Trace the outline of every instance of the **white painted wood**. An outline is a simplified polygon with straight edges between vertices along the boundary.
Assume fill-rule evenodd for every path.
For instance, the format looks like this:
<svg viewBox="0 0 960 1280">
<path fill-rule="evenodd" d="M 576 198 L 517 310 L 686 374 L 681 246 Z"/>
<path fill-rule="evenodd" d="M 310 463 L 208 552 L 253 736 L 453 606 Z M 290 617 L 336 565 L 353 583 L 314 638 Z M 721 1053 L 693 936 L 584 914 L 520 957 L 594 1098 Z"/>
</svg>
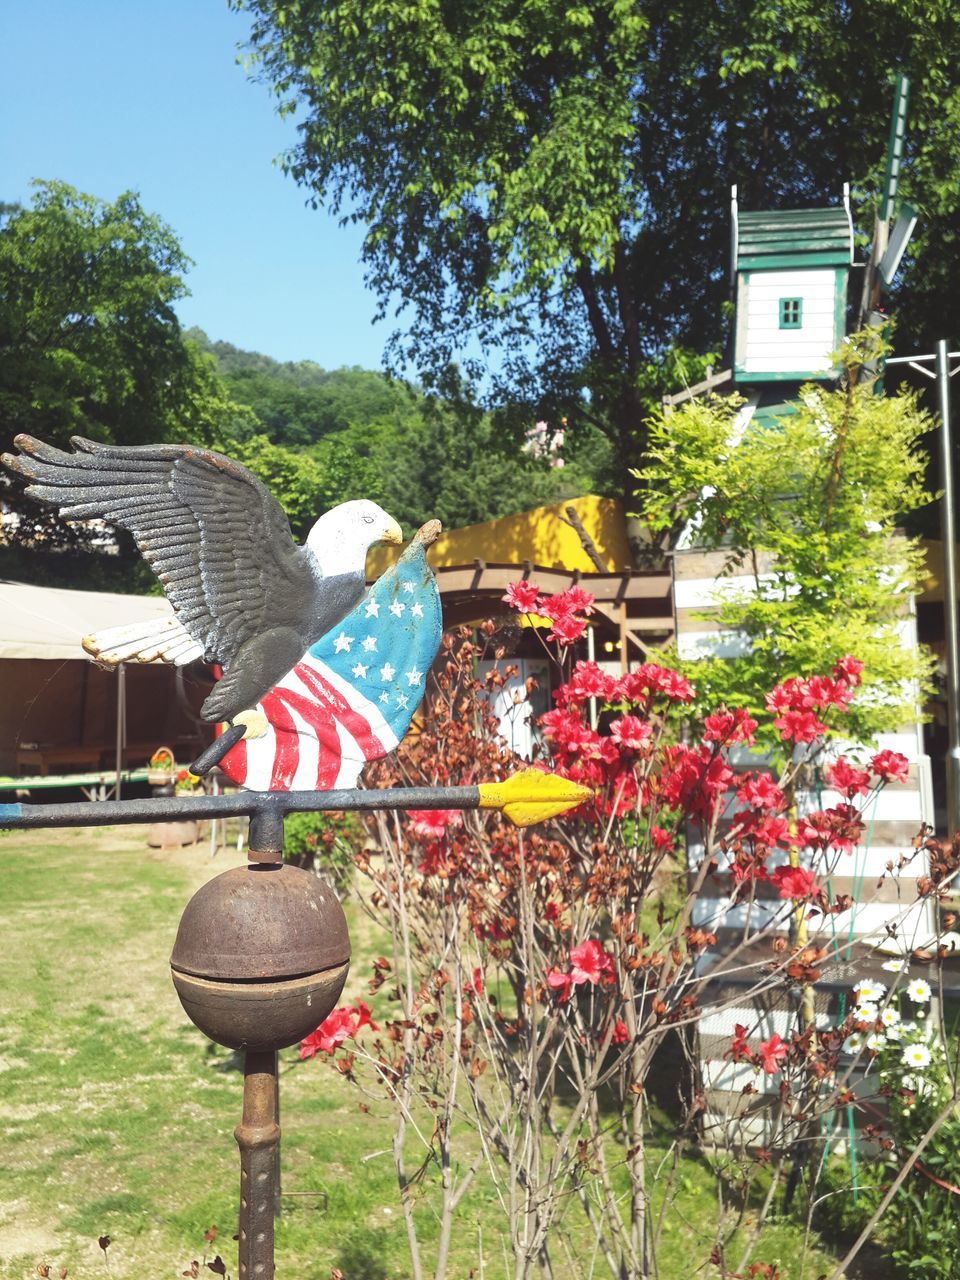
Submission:
<svg viewBox="0 0 960 1280">
<path fill-rule="evenodd" d="M 799 373 L 825 371 L 830 367 L 830 354 L 835 345 L 836 274 L 833 269 L 751 272 L 747 287 L 741 289 L 739 304 L 745 313 L 739 317 L 737 363 L 748 373 Z M 799 329 L 780 329 L 780 300 L 787 297 L 802 299 L 802 323 Z"/>
</svg>

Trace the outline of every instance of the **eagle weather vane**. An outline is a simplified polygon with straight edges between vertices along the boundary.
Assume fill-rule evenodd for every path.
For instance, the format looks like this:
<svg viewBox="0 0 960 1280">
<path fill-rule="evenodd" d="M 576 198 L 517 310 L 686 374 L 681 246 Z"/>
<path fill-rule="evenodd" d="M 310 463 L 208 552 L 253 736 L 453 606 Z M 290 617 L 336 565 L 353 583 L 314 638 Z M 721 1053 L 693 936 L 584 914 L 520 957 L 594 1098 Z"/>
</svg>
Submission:
<svg viewBox="0 0 960 1280">
<path fill-rule="evenodd" d="M 216 452 L 184 444 L 115 447 L 75 437 L 71 453 L 22 434 L 15 439 L 18 455 L 3 454 L 4 465 L 27 481 L 26 493 L 73 520 L 101 519 L 128 531 L 163 587 L 175 613 L 161 621 L 113 628 L 84 638 L 83 647 L 94 660 L 105 665 L 162 660 L 181 665 L 200 659 L 221 671 L 201 710 L 205 720 L 228 727 L 192 766 L 205 773 L 216 764 L 236 785 L 253 792 L 342 792 L 355 786 L 363 766 L 393 750 L 401 742 L 425 693 L 427 677 L 443 636 L 440 594 L 425 552 L 440 534 L 440 521 L 427 521 L 398 559 L 364 594 L 367 549 L 376 542 L 402 543 L 401 526 L 373 501 L 348 501 L 319 516 L 301 547 L 294 541 L 286 515 L 264 484 L 244 466 Z M 520 826 L 543 820 L 580 804 L 590 792 L 551 774 L 526 770 L 506 782 L 462 789 L 461 807 L 497 807 Z M 448 788 L 437 794 L 438 808 L 458 803 Z"/>
</svg>

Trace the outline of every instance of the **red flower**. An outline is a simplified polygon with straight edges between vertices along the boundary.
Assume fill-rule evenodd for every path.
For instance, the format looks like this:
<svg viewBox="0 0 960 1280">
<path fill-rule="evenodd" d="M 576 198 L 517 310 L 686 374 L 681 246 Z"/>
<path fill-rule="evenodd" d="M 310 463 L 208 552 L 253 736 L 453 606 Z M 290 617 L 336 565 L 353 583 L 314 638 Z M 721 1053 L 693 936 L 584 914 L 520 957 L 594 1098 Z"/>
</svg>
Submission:
<svg viewBox="0 0 960 1280">
<path fill-rule="evenodd" d="M 521 612 L 539 612 L 537 607 L 540 602 L 539 588 L 533 583 L 525 581 L 518 581 L 508 585 L 506 593 L 501 597 L 502 601 Z"/>
<path fill-rule="evenodd" d="M 839 660 L 832 669 L 832 674 L 837 681 L 844 680 L 852 687 L 857 687 L 861 682 L 861 673 L 864 667 L 864 663 L 848 655 Z"/>
<path fill-rule="evenodd" d="M 909 770 L 909 761 L 904 755 L 890 750 L 884 750 L 873 756 L 871 760 L 871 768 L 875 775 L 884 783 L 903 781 L 907 778 Z"/>
<path fill-rule="evenodd" d="M 745 709 L 739 708 L 729 711 L 722 707 L 718 711 L 707 717 L 704 722 L 704 741 L 722 744 L 739 741 L 752 745 L 754 740 L 753 735 L 758 726 L 756 721 L 749 716 Z"/>
<path fill-rule="evenodd" d="M 556 594 L 545 603 L 544 613 L 551 618 L 571 613 L 582 613 L 588 615 L 594 611 L 595 596 L 576 585 L 559 594 Z"/>
<path fill-rule="evenodd" d="M 654 847 L 662 851 L 672 851 L 673 847 L 673 838 L 669 832 L 659 826 L 653 825 L 650 832 Z"/>
<path fill-rule="evenodd" d="M 468 986 L 472 988 L 473 992 L 477 995 L 484 995 L 485 989 L 483 979 L 482 968 L 476 967 L 473 971 L 471 980 Z"/>
<path fill-rule="evenodd" d="M 557 694 L 558 702 L 568 703 L 575 700 L 583 700 L 593 697 L 610 702 L 617 684 L 615 678 L 601 669 L 597 663 L 580 660 L 575 666 L 570 680 Z"/>
<path fill-rule="evenodd" d="M 595 985 L 605 978 L 612 978 L 613 972 L 611 959 L 596 940 L 589 939 L 570 950 L 570 957 L 573 967 L 570 977 L 573 984 L 578 985 L 586 982 Z"/>
<path fill-rule="evenodd" d="M 793 843 L 793 837 L 790 830 L 788 821 L 784 817 L 768 816 L 756 825 L 752 833 L 757 841 L 771 847 L 778 845 L 789 845 Z"/>
<path fill-rule="evenodd" d="M 788 1054 L 788 1047 L 775 1032 L 769 1039 L 759 1045 L 758 1052 L 763 1071 L 768 1074 L 775 1074 L 781 1070 L 781 1064 Z"/>
<path fill-rule="evenodd" d="M 753 808 L 779 811 L 783 807 L 785 800 L 784 794 L 768 774 L 759 774 L 744 781 L 738 790 L 737 796 L 740 801 L 749 805 Z"/>
<path fill-rule="evenodd" d="M 348 1038 L 352 1038 L 362 1026 L 369 1026 L 375 1030 L 380 1030 L 372 1020 L 370 1009 L 362 1000 L 354 1007 L 345 1006 L 332 1011 L 316 1030 L 302 1040 L 300 1046 L 300 1060 L 310 1059 L 319 1051 L 332 1054 Z"/>
<path fill-rule="evenodd" d="M 566 1002 L 569 998 L 572 985 L 572 976 L 569 974 L 564 974 L 554 969 L 547 972 L 546 979 L 549 986 L 558 992 L 558 998 L 560 1003 Z"/>
<path fill-rule="evenodd" d="M 867 771 L 858 769 L 852 766 L 844 757 L 840 757 L 827 770 L 829 780 L 832 786 L 847 797 L 851 799 L 858 794 L 866 796 L 870 788 L 870 777 Z"/>
<path fill-rule="evenodd" d="M 411 820 L 410 829 L 414 834 L 430 839 L 441 837 L 449 826 L 459 826 L 462 822 L 462 816 L 459 810 L 450 810 L 437 809 L 433 810 L 406 810 Z"/>
<path fill-rule="evenodd" d="M 787 865 L 776 867 L 770 875 L 770 880 L 777 887 L 780 898 L 802 900 L 808 898 L 814 891 L 816 887 L 816 877 L 812 871 Z"/>
<path fill-rule="evenodd" d="M 582 637 L 586 629 L 586 622 L 572 614 L 564 614 L 553 619 L 553 625 L 547 636 L 547 641 L 555 641 L 564 646 L 574 643 Z"/>
<path fill-rule="evenodd" d="M 618 1018 L 615 1023 L 612 1036 L 612 1042 L 619 1045 L 626 1044 L 630 1038 L 628 1027 L 622 1019 Z"/>
<path fill-rule="evenodd" d="M 724 1052 L 723 1058 L 730 1057 L 733 1062 L 752 1061 L 753 1055 L 747 1043 L 747 1028 L 741 1024 L 735 1024 L 733 1040 L 730 1049 Z"/>
<path fill-rule="evenodd" d="M 785 741 L 793 740 L 799 743 L 810 743 L 826 731 L 827 727 L 810 711 L 786 710 L 774 722 L 775 727 L 780 729 L 781 739 Z"/>
<path fill-rule="evenodd" d="M 649 723 L 635 716 L 626 715 L 610 723 L 610 734 L 614 742 L 623 750 L 641 751 L 652 733 Z"/>
</svg>

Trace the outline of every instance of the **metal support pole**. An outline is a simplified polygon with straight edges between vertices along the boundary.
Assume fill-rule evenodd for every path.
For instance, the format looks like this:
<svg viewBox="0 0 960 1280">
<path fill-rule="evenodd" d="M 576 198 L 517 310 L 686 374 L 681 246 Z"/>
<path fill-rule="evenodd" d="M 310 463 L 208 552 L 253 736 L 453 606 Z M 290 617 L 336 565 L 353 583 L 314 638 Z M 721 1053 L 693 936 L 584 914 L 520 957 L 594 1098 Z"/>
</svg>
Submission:
<svg viewBox="0 0 960 1280">
<path fill-rule="evenodd" d="M 941 480 L 943 491 L 941 508 L 944 578 L 944 606 L 947 670 L 946 675 L 948 734 L 947 774 L 947 828 L 950 838 L 960 830 L 960 736 L 960 639 L 958 635 L 958 614 L 954 483 L 950 429 L 949 382 L 949 357 L 947 341 L 939 340 L 936 351 L 936 373 L 938 392 L 938 404 L 941 421 L 940 444 Z"/>
<path fill-rule="evenodd" d="M 273 1051 L 247 1051 L 245 1055 L 242 1121 L 234 1132 L 240 1150 L 241 1172 L 239 1234 L 239 1280 L 275 1280 L 274 1221 L 277 1196 L 276 1174 L 279 1150 L 277 1054 Z"/>
</svg>

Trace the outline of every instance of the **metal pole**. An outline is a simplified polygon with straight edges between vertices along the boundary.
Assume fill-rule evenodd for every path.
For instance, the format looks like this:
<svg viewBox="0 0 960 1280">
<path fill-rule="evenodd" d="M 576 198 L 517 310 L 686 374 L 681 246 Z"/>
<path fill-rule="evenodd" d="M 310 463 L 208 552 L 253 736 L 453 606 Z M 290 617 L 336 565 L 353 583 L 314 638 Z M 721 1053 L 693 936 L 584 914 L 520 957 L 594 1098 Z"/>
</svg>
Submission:
<svg viewBox="0 0 960 1280">
<path fill-rule="evenodd" d="M 947 340 L 939 340 L 936 351 L 936 372 L 941 423 L 940 444 L 941 480 L 943 491 L 941 510 L 943 553 L 945 633 L 947 665 L 946 677 L 948 734 L 947 777 L 947 833 L 952 838 L 960 829 L 960 683 L 960 638 L 958 634 L 958 619 L 955 506 L 950 426 L 949 383 L 949 356 Z"/>
<path fill-rule="evenodd" d="M 274 1218 L 277 1195 L 276 1174 L 279 1150 L 277 1055 L 274 1051 L 249 1051 L 245 1052 L 242 1120 L 234 1132 L 240 1150 L 241 1168 L 239 1235 L 239 1280 L 274 1280 L 275 1270 L 274 1237 Z"/>
<path fill-rule="evenodd" d="M 117 680 L 116 725 L 116 754 L 115 801 L 121 801 L 121 791 L 123 760 L 123 751 L 125 732 L 125 665 L 121 662 L 118 667 Z"/>
</svg>

